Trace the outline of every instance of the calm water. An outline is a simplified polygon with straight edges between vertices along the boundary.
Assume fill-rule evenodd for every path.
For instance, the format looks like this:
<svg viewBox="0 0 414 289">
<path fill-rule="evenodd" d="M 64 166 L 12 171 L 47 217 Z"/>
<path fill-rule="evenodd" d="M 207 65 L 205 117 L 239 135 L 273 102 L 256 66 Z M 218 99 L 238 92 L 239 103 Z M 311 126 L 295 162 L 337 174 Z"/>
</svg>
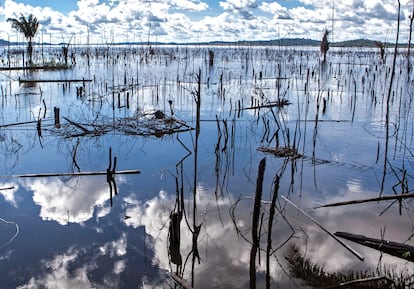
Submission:
<svg viewBox="0 0 414 289">
<path fill-rule="evenodd" d="M 312 209 L 317 205 L 341 201 L 374 197 L 411 191 L 414 176 L 413 113 L 413 75 L 407 75 L 405 55 L 398 55 L 396 71 L 389 100 L 388 134 L 386 119 L 392 60 L 391 50 L 385 61 L 381 61 L 376 50 L 330 49 L 326 65 L 320 64 L 318 49 L 231 47 L 120 47 L 72 48 L 77 64 L 67 70 L 1 71 L 0 171 L 2 188 L 14 187 L 0 191 L 0 288 L 175 288 L 169 272 L 174 272 L 196 288 L 249 288 L 251 259 L 254 201 L 259 162 L 266 157 L 258 230 L 260 249 L 256 255 L 256 288 L 265 288 L 267 244 L 271 288 L 301 288 L 305 281 L 292 278 L 284 257 L 294 243 L 307 258 L 333 273 L 387 268 L 411 276 L 414 271 L 411 263 L 347 242 L 366 259 L 363 263 L 281 197 L 286 196 L 331 232 L 344 231 L 413 245 L 413 203 L 409 200 L 398 202 L 378 202 L 331 208 Z M 114 175 L 116 190 L 106 176 L 17 177 L 29 174 L 54 173 L 105 172 L 110 165 L 109 149 L 117 159 L 116 170 L 140 170 L 140 174 Z M 295 148 L 296 157 L 276 156 L 257 149 Z M 34 61 L 60 62 L 59 50 L 45 54 L 37 53 Z M 270 204 L 276 178 L 280 178 L 275 215 L 271 218 Z M 56 82 L 20 83 L 19 80 L 87 80 L 83 82 Z M 60 125 L 55 123 L 54 107 L 60 109 Z M 11 65 L 21 65 L 21 59 L 14 54 Z M 290 105 L 270 106 L 280 100 L 287 100 Z M 2 52 L 3 62 L 7 65 L 7 48 Z M 197 119 L 198 94 L 200 98 L 199 123 Z M 269 218 L 274 221 L 268 230 Z"/>
</svg>

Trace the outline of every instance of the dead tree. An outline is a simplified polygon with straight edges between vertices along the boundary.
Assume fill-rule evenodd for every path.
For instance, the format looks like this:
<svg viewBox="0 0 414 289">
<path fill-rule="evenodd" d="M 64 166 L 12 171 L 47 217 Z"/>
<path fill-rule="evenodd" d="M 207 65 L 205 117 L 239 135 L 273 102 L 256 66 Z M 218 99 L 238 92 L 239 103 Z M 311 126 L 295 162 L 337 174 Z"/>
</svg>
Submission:
<svg viewBox="0 0 414 289">
<path fill-rule="evenodd" d="M 323 61 L 325 64 L 326 60 L 326 56 L 327 52 L 329 49 L 329 44 L 328 39 L 329 31 L 327 30 L 325 30 L 320 46 L 320 50 L 323 56 Z"/>
</svg>

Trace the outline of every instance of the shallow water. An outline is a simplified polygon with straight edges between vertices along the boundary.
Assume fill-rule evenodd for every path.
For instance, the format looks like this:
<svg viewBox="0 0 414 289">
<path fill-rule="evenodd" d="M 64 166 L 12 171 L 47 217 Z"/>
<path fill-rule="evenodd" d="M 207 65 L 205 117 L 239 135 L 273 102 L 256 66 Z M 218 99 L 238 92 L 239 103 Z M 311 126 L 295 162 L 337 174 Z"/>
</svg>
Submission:
<svg viewBox="0 0 414 289">
<path fill-rule="evenodd" d="M 252 217 L 259 161 L 266 158 L 260 213 L 260 249 L 256 261 L 256 288 L 264 288 L 270 205 L 276 176 L 280 177 L 277 204 L 271 232 L 270 276 L 272 288 L 302 287 L 305 281 L 292 278 L 284 257 L 292 244 L 296 244 L 307 258 L 331 272 L 363 271 L 386 267 L 411 276 L 414 270 L 409 262 L 348 242 L 366 261 L 360 261 L 281 197 L 287 197 L 316 219 L 330 232 L 342 231 L 409 244 L 413 233 L 413 203 L 409 199 L 398 202 L 378 202 L 331 208 L 311 209 L 317 205 L 347 200 L 368 198 L 410 191 L 413 181 L 413 140 L 412 75 L 407 75 L 405 55 L 398 55 L 396 73 L 390 96 L 388 127 L 386 116 L 392 54 L 383 63 L 373 49 L 331 49 L 325 66 L 320 63 L 318 51 L 313 48 L 203 47 L 154 47 L 152 52 L 147 46 L 121 47 L 112 46 L 95 48 L 72 47 L 77 63 L 69 70 L 1 71 L 2 106 L 0 135 L 2 188 L 15 187 L 0 191 L 0 288 L 171 288 L 174 284 L 169 272 L 176 272 L 196 288 L 249 288 L 252 240 Z M 118 194 L 111 194 L 106 176 L 58 177 L 12 177 L 27 174 L 106 171 L 109 166 L 109 148 L 117 159 L 116 170 L 140 170 L 140 174 L 114 176 Z M 173 212 L 182 214 L 179 232 L 179 251 L 172 249 L 173 235 L 169 230 Z M 296 147 L 297 158 L 279 157 L 261 152 L 258 148 L 274 148 Z M 18 79 L 84 79 L 92 82 L 18 84 Z M 256 108 L 281 99 L 289 100 L 290 105 Z M 53 107 L 60 107 L 60 127 L 55 122 Z M 200 121 L 197 122 L 197 91 L 200 91 Z M 51 51 L 47 56 L 59 61 L 58 51 Z M 209 50 L 214 53 L 214 64 L 209 63 Z M 162 117 L 156 118 L 156 111 L 163 112 Z M 16 55 L 13 63 L 21 62 Z"/>
</svg>

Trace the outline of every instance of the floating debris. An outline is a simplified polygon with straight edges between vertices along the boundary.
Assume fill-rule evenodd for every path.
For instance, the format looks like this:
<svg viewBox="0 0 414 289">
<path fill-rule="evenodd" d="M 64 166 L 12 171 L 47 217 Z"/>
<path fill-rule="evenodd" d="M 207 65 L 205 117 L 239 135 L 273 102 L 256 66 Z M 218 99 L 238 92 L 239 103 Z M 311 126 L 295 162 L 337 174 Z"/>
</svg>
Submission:
<svg viewBox="0 0 414 289">
<path fill-rule="evenodd" d="M 68 138 L 87 136 L 100 136 L 112 131 L 117 131 L 123 134 L 128 135 L 153 136 L 160 137 L 171 134 L 192 130 L 194 129 L 185 123 L 185 122 L 175 117 L 170 117 L 161 111 L 157 110 L 157 111 L 148 113 L 140 114 L 133 117 L 119 118 L 107 118 L 91 123 L 83 123 L 75 122 L 66 117 L 63 118 L 68 122 L 65 124 L 61 124 L 61 128 L 57 129 L 52 128 L 52 132 L 56 133 Z"/>
<path fill-rule="evenodd" d="M 393 256 L 412 262 L 414 262 L 414 247 L 406 244 L 397 242 L 380 239 L 370 238 L 372 237 L 367 237 L 363 235 L 354 234 L 346 232 L 336 232 L 334 235 L 341 238 L 355 242 L 361 245 L 375 249 Z"/>
<path fill-rule="evenodd" d="M 289 100 L 285 99 L 279 99 L 281 100 L 274 101 L 270 101 L 265 103 L 265 104 L 254 106 L 243 108 L 246 110 L 257 109 L 264 108 L 281 107 L 288 105 L 292 104 L 291 103 Z"/>
<path fill-rule="evenodd" d="M 277 157 L 283 158 L 287 158 L 296 159 L 301 158 L 304 156 L 302 154 L 298 153 L 296 148 L 288 146 L 284 147 L 278 147 L 274 148 L 268 147 L 259 147 L 258 150 L 259 151 L 266 153 L 272 154 Z"/>
</svg>

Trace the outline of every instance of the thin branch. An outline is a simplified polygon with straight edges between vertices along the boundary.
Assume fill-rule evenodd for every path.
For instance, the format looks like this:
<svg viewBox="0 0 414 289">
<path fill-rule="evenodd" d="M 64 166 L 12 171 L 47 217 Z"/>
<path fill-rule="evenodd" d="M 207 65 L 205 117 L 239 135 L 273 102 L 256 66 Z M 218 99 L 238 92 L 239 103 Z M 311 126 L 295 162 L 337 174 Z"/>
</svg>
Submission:
<svg viewBox="0 0 414 289">
<path fill-rule="evenodd" d="M 328 204 L 323 205 L 315 207 L 313 208 L 315 209 L 327 207 L 332 207 L 348 205 L 355 204 L 365 203 L 369 202 L 373 202 L 389 200 L 399 200 L 409 198 L 414 198 L 414 193 L 410 193 L 406 194 L 399 194 L 395 195 L 378 197 L 366 199 L 354 200 L 339 202 Z"/>
<path fill-rule="evenodd" d="M 282 195 L 281 197 L 287 202 L 298 210 L 304 215 L 314 222 L 314 223 L 324 231 L 327 233 L 340 244 L 355 256 L 361 261 L 364 261 L 364 257 L 363 257 L 357 252 L 346 244 L 341 240 L 322 226 L 318 221 L 308 214 L 301 209 L 299 207 L 284 196 Z"/>
</svg>

